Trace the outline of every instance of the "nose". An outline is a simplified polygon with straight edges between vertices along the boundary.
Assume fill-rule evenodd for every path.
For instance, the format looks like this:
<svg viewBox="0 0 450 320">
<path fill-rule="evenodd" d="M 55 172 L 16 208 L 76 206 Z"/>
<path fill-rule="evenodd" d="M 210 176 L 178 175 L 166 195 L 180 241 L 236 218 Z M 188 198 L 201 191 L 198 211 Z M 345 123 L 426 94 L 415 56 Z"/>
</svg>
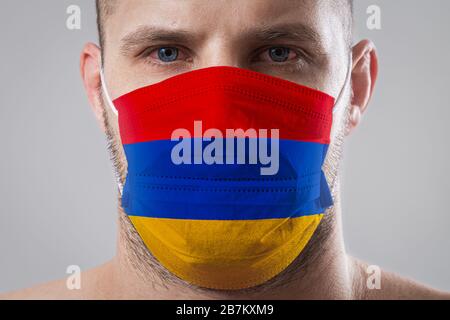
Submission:
<svg viewBox="0 0 450 320">
<path fill-rule="evenodd" d="M 232 41 L 228 41 L 223 37 L 218 37 L 215 39 L 213 39 L 207 43 L 201 51 L 201 55 L 199 59 L 199 64 L 198 68 L 205 68 L 219 66 L 227 66 L 241 68 L 245 67 L 244 60 L 242 56 L 242 50 L 235 46 L 234 47 Z"/>
</svg>

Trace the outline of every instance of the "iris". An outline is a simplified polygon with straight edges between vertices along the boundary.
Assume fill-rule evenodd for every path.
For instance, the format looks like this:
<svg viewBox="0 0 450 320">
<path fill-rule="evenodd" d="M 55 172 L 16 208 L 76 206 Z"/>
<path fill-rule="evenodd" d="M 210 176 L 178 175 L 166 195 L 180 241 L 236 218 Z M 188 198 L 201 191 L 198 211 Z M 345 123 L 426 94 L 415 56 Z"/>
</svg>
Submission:
<svg viewBox="0 0 450 320">
<path fill-rule="evenodd" d="M 161 61 L 166 62 L 172 62 L 177 60 L 179 53 L 177 48 L 169 47 L 163 47 L 165 48 L 160 48 L 158 51 L 158 57 Z"/>
<path fill-rule="evenodd" d="M 269 50 L 269 54 L 271 59 L 276 62 L 284 62 L 288 60 L 290 54 L 290 50 L 289 48 L 279 47 L 274 47 Z"/>
</svg>

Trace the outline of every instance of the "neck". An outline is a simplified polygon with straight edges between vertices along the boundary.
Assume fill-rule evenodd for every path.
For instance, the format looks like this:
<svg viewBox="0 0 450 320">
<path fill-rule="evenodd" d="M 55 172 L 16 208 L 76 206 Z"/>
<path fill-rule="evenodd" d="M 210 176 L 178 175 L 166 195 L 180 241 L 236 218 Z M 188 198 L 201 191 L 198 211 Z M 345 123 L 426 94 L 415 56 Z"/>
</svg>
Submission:
<svg viewBox="0 0 450 320">
<path fill-rule="evenodd" d="M 320 250 L 320 254 L 315 254 L 313 260 L 307 262 L 304 268 L 299 267 L 293 262 L 290 272 L 284 272 L 277 277 L 283 277 L 289 275 L 289 280 L 278 286 L 263 285 L 257 288 L 239 291 L 221 291 L 201 289 L 189 285 L 177 279 L 160 266 L 149 254 L 138 237 L 130 235 L 130 230 L 124 228 L 124 216 L 122 211 L 119 226 L 119 234 L 117 255 L 110 264 L 108 268 L 110 274 L 108 288 L 108 292 L 115 292 L 113 299 L 120 299 L 205 299 L 312 299 L 353 299 L 357 294 L 354 290 L 358 272 L 352 260 L 345 252 L 342 234 L 340 201 L 338 196 L 335 206 L 326 214 L 332 216 L 330 228 L 325 228 L 324 232 L 329 233 L 315 249 Z M 153 263 L 145 262 L 149 258 Z"/>
</svg>

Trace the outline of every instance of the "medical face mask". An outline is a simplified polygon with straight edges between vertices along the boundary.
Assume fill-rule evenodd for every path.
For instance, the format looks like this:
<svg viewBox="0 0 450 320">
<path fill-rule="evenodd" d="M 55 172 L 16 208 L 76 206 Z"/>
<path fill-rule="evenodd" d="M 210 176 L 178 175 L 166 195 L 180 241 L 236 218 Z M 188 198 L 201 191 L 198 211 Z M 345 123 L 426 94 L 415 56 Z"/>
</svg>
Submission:
<svg viewBox="0 0 450 320">
<path fill-rule="evenodd" d="M 315 232 L 326 209 L 334 204 L 322 168 L 329 147 L 335 99 L 325 93 L 281 79 L 247 70 L 230 67 L 212 67 L 182 74 L 156 84 L 138 89 L 111 101 L 108 96 L 102 71 L 103 88 L 109 104 L 118 116 L 120 134 L 128 165 L 128 172 L 122 192 L 122 207 L 152 255 L 173 274 L 190 283 L 205 288 L 229 290 L 248 288 L 262 284 L 280 273 L 301 253 Z"/>
</svg>

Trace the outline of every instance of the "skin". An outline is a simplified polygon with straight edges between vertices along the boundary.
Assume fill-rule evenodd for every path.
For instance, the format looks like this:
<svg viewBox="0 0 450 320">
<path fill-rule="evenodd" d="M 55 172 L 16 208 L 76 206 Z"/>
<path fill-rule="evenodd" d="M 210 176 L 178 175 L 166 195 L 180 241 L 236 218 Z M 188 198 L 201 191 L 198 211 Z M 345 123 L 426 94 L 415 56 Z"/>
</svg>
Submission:
<svg viewBox="0 0 450 320">
<path fill-rule="evenodd" d="M 82 290 L 67 290 L 65 279 L 8 295 L 3 297 L 7 299 L 244 299 L 450 299 L 448 295 L 382 270 L 381 290 L 369 290 L 366 285 L 368 265 L 346 254 L 342 230 L 338 170 L 343 138 L 351 134 L 361 121 L 366 111 L 374 89 L 378 71 L 377 55 L 374 43 L 365 39 L 349 49 L 345 37 L 345 32 L 340 11 L 325 2 L 309 0 L 258 0 L 172 1 L 118 0 L 115 12 L 109 17 L 105 27 L 104 68 L 109 92 L 113 99 L 140 87 L 149 85 L 181 73 L 212 66 L 234 66 L 269 74 L 318 89 L 336 97 L 343 89 L 343 96 L 339 103 L 340 108 L 334 119 L 330 154 L 324 167 L 335 201 L 335 206 L 326 213 L 325 223 L 306 250 L 313 253 L 303 257 L 268 284 L 252 290 L 232 291 L 217 291 L 195 288 L 173 277 L 159 265 L 142 264 L 148 253 L 119 207 L 117 254 L 113 260 L 100 267 L 82 273 Z M 101 51 L 97 45 L 90 43 L 84 47 L 81 57 L 81 74 L 92 109 L 103 132 L 111 135 L 118 152 L 118 168 L 124 180 L 126 164 L 120 145 L 117 117 L 105 105 L 100 89 Z M 302 39 L 279 39 L 263 42 L 255 40 L 255 31 L 263 29 L 277 29 L 295 24 L 300 34 L 307 34 L 298 24 L 311 28 L 318 37 L 314 42 L 309 36 Z M 191 38 L 176 42 L 131 40 L 131 35 L 138 30 L 148 36 L 155 28 L 173 31 L 184 30 Z M 139 55 L 148 48 L 158 47 L 181 46 L 180 61 L 168 65 L 158 60 L 151 50 L 145 51 L 150 54 L 145 58 Z M 273 63 L 267 53 L 267 46 L 284 46 L 304 54 L 295 54 L 284 64 Z M 351 65 L 351 83 L 344 87 L 351 50 L 353 58 Z M 308 267 L 299 268 L 302 263 Z"/>
</svg>

